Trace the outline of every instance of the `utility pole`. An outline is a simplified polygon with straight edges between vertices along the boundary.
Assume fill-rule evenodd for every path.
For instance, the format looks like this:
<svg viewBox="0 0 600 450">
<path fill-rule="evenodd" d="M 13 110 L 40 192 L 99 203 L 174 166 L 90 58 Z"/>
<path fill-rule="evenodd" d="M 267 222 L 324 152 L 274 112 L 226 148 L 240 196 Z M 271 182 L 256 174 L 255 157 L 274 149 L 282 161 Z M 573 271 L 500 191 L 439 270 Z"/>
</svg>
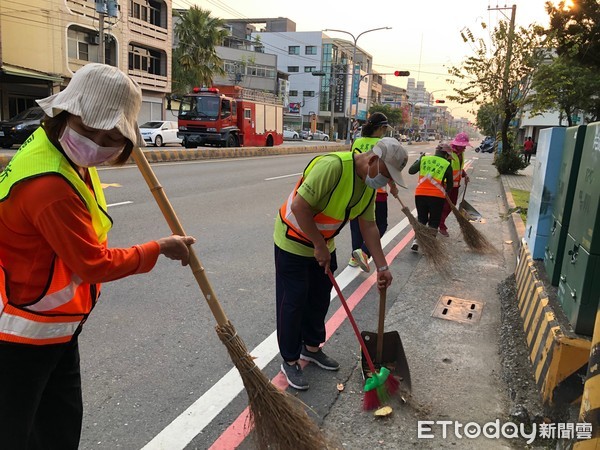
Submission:
<svg viewBox="0 0 600 450">
<path fill-rule="evenodd" d="M 108 13 L 108 6 L 106 0 L 95 0 L 95 8 L 99 18 L 99 31 L 98 40 L 99 38 L 98 47 L 98 53 L 97 62 L 103 64 L 105 63 L 105 35 L 104 33 L 105 17 Z"/>
<path fill-rule="evenodd" d="M 500 10 L 511 9 L 511 14 L 508 37 L 507 46 L 506 57 L 503 76 L 502 96 L 503 108 L 506 110 L 509 92 L 508 91 L 508 87 L 510 68 L 510 63 L 512 55 L 512 49 L 514 34 L 516 10 L 516 3 L 511 8 L 505 7 L 488 8 L 488 10 Z M 507 148 L 508 140 L 507 131 L 501 122 L 502 142 L 503 148 Z"/>
<path fill-rule="evenodd" d="M 105 45 L 105 19 L 108 15 L 109 18 L 116 18 L 118 14 L 119 8 L 118 4 L 116 0 L 95 0 L 95 8 L 99 18 L 98 53 L 97 62 L 104 64 L 106 52 Z"/>
<path fill-rule="evenodd" d="M 336 80 L 337 73 L 336 66 L 332 65 L 332 71 L 330 81 L 330 85 L 329 87 L 330 93 L 330 139 L 333 143 L 335 137 L 334 124 L 335 101 L 337 93 L 337 78 Z"/>
<path fill-rule="evenodd" d="M 98 57 L 98 62 L 104 65 L 105 61 L 105 48 L 104 25 L 105 13 L 99 13 L 99 34 Z"/>
</svg>

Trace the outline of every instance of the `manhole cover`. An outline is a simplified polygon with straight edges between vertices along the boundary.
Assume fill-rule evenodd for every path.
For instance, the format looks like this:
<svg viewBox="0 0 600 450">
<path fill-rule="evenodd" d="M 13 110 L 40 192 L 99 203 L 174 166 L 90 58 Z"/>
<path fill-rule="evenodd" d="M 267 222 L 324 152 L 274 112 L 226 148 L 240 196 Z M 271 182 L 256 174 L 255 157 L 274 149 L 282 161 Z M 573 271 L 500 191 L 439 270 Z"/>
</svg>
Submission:
<svg viewBox="0 0 600 450">
<path fill-rule="evenodd" d="M 476 323 L 480 320 L 484 303 L 480 301 L 457 298 L 457 297 L 442 295 L 438 301 L 432 315 L 434 317 L 465 323 Z"/>
</svg>

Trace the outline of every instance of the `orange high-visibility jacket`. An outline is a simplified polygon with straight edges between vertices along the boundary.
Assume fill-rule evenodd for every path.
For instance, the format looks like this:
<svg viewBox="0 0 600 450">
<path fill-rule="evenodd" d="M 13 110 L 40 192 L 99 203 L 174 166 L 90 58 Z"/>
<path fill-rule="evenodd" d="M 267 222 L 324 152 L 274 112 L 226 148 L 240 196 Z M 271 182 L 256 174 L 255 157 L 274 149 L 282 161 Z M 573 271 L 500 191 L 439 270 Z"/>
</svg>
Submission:
<svg viewBox="0 0 600 450">
<path fill-rule="evenodd" d="M 55 257 L 48 284 L 43 294 L 34 303 L 16 306 L 11 304 L 7 295 L 5 270 L 0 260 L 0 341 L 39 345 L 43 345 L 69 342 L 84 322 L 94 306 L 100 293 L 100 285 L 85 283 L 64 264 L 59 257 Z M 0 176 L 0 201 L 9 197 L 12 187 L 18 183 L 34 177 L 50 174 L 55 174 L 63 177 L 79 195 L 91 214 L 93 226 L 100 243 L 106 242 L 107 234 L 113 222 L 106 212 L 106 202 L 95 167 L 88 169 L 94 192 L 93 194 L 64 156 L 48 140 L 43 129 L 39 128 L 19 150 Z"/>
<path fill-rule="evenodd" d="M 445 174 L 450 164 L 450 162 L 443 158 L 438 156 L 422 156 L 420 162 L 419 180 L 415 191 L 415 195 L 424 196 L 428 196 L 445 198 L 446 192 L 442 183 Z"/>
<path fill-rule="evenodd" d="M 313 218 L 319 231 L 327 242 L 338 234 L 348 220 L 353 219 L 363 214 L 372 201 L 375 192 L 372 188 L 366 187 L 360 200 L 351 209 L 349 206 L 353 196 L 355 175 L 353 152 L 335 152 L 327 155 L 339 157 L 342 163 L 342 174 L 336 185 L 324 210 L 316 214 Z M 287 238 L 313 248 L 312 242 L 302 231 L 291 208 L 292 203 L 297 194 L 297 190 L 315 165 L 324 155 L 320 155 L 311 160 L 305 169 L 302 176 L 293 190 L 281 207 L 279 213 L 282 220 L 287 227 L 286 234 Z"/>
</svg>

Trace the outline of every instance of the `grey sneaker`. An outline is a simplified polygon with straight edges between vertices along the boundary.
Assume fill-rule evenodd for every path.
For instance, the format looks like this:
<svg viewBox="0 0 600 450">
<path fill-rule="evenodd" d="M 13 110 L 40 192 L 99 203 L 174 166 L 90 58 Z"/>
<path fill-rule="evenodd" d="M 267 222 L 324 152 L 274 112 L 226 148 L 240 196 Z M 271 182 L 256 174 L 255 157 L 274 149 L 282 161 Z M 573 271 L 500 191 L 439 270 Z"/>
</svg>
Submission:
<svg viewBox="0 0 600 450">
<path fill-rule="evenodd" d="M 356 261 L 359 267 L 365 272 L 370 272 L 369 257 L 362 249 L 357 249 L 352 252 L 352 256 Z"/>
<path fill-rule="evenodd" d="M 417 252 L 419 247 L 418 243 L 416 239 L 414 239 L 412 244 L 411 246 L 411 250 Z"/>
<path fill-rule="evenodd" d="M 316 364 L 320 367 L 327 370 L 335 371 L 339 369 L 339 363 L 332 358 L 328 356 L 320 349 L 316 352 L 308 351 L 304 345 L 301 351 L 300 359 L 312 362 Z"/>
<path fill-rule="evenodd" d="M 309 388 L 309 384 L 304 380 L 303 375 L 303 371 L 299 364 L 289 365 L 284 361 L 281 365 L 281 369 L 289 385 L 294 388 L 300 390 L 306 390 Z"/>
</svg>

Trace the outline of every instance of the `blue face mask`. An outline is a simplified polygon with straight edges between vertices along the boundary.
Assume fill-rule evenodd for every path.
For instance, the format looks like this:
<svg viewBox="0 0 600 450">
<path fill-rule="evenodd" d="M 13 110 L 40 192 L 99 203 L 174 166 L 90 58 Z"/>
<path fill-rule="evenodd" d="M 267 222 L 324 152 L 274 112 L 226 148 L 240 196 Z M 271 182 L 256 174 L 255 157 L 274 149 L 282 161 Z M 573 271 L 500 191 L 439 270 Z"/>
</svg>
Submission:
<svg viewBox="0 0 600 450">
<path fill-rule="evenodd" d="M 377 165 L 378 169 L 378 174 L 374 177 L 370 177 L 368 173 L 365 180 L 365 184 L 369 187 L 376 189 L 382 188 L 388 184 L 389 180 L 389 179 L 379 172 L 379 165 Z"/>
</svg>

